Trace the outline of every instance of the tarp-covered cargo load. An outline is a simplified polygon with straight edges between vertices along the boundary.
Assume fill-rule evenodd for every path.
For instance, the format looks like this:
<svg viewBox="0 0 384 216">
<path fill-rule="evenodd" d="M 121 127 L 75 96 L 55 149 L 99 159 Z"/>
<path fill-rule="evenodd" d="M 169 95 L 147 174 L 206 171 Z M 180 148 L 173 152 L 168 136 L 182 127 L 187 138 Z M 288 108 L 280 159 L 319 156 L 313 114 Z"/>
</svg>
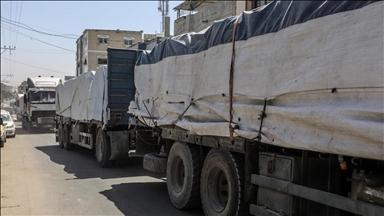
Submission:
<svg viewBox="0 0 384 216">
<path fill-rule="evenodd" d="M 251 12 L 245 12 L 238 16 L 218 21 L 202 32 L 186 34 L 163 41 L 150 52 L 143 52 L 138 61 L 135 70 L 136 97 L 130 106 L 130 112 L 149 125 L 154 126 L 174 125 L 189 131 L 193 134 L 232 137 L 240 137 L 257 140 L 259 136 L 262 142 L 283 147 L 384 160 L 383 67 L 383 10 L 384 2 L 364 1 L 277 1 Z M 260 119 L 264 109 L 266 116 Z"/>
<path fill-rule="evenodd" d="M 107 66 L 101 66 L 96 71 L 92 71 L 81 74 L 79 77 L 67 81 L 63 84 L 58 85 L 56 89 L 57 94 L 56 105 L 56 113 L 59 115 L 81 121 L 89 121 L 93 120 L 106 122 L 106 107 L 107 101 L 104 96 L 107 88 L 106 84 L 107 70 Z"/>
<path fill-rule="evenodd" d="M 134 81 L 134 66 L 140 51 L 132 50 L 108 48 L 108 62 L 107 66 L 100 66 L 96 71 L 92 71 L 81 74 L 78 78 L 72 79 L 57 87 L 57 98 L 56 102 L 57 114 L 66 117 L 81 121 L 98 121 L 109 126 L 113 127 L 121 125 L 128 125 L 128 120 L 129 116 L 127 112 L 129 104 L 133 99 L 135 90 Z"/>
</svg>

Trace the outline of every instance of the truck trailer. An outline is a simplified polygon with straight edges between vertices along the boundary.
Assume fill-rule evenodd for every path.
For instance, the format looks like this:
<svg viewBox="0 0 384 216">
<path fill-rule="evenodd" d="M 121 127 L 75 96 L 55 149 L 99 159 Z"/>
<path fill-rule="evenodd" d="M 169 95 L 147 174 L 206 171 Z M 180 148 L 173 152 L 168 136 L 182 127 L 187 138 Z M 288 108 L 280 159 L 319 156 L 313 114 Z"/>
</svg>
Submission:
<svg viewBox="0 0 384 216">
<path fill-rule="evenodd" d="M 128 120 L 130 116 L 127 112 L 129 103 L 134 98 L 135 90 L 133 77 L 134 73 L 134 66 L 140 51 L 108 48 L 107 65 L 101 66 L 95 71 L 91 71 L 84 73 L 57 86 L 56 117 L 56 141 L 62 147 L 67 150 L 71 150 L 76 146 L 87 148 L 95 151 L 95 155 L 99 166 L 104 168 L 113 165 L 116 160 L 128 158 L 129 151 L 135 149 L 135 141 L 136 137 L 134 131 L 130 125 Z"/>
<path fill-rule="evenodd" d="M 175 36 L 160 43 L 149 52 L 143 51 L 136 63 L 134 80 L 137 92 L 129 107 L 130 125 L 143 125 L 151 129 L 153 136 L 158 137 L 159 151 L 145 154 L 143 164 L 145 169 L 166 174 L 168 193 L 172 204 L 179 209 L 189 209 L 202 205 L 205 215 L 225 216 L 244 215 L 377 215 L 384 215 L 384 175 L 383 52 L 383 1 L 275 1 L 256 9 L 218 21 L 204 31 Z M 140 149 L 144 142 L 135 146 Z"/>
<path fill-rule="evenodd" d="M 30 132 L 42 129 L 54 130 L 55 106 L 56 95 L 55 90 L 56 86 L 62 82 L 60 78 L 50 77 L 42 77 L 40 76 L 36 77 L 28 77 L 27 82 L 26 92 L 23 97 L 24 103 L 18 105 L 24 107 L 19 110 L 23 112 L 22 121 L 22 127 Z"/>
</svg>

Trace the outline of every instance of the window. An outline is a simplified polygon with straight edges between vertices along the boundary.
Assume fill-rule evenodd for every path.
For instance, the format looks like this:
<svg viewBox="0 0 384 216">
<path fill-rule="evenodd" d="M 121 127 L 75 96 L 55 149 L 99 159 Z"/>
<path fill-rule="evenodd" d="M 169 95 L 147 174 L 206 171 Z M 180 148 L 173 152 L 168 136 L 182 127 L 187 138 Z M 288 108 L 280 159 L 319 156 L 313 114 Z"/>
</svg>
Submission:
<svg viewBox="0 0 384 216">
<path fill-rule="evenodd" d="M 129 46 L 133 45 L 135 41 L 135 38 L 131 37 L 123 37 L 124 45 Z"/>
<path fill-rule="evenodd" d="M 132 45 L 133 43 L 133 41 L 131 40 L 124 40 L 124 44 L 127 45 Z"/>
<path fill-rule="evenodd" d="M 107 35 L 98 35 L 98 43 L 101 44 L 108 44 L 109 38 L 109 36 Z"/>
<path fill-rule="evenodd" d="M 39 91 L 35 92 L 31 92 L 30 95 L 31 103 L 34 104 L 43 103 L 54 104 L 55 102 L 55 92 L 43 91 Z"/>
<path fill-rule="evenodd" d="M 107 64 L 107 58 L 98 58 L 98 64 Z"/>
<path fill-rule="evenodd" d="M 106 38 L 98 38 L 98 43 L 103 44 L 108 44 L 108 39 Z"/>
<path fill-rule="evenodd" d="M 3 121 L 12 121 L 12 119 L 9 114 L 1 114 L 1 119 L 2 117 Z"/>
</svg>

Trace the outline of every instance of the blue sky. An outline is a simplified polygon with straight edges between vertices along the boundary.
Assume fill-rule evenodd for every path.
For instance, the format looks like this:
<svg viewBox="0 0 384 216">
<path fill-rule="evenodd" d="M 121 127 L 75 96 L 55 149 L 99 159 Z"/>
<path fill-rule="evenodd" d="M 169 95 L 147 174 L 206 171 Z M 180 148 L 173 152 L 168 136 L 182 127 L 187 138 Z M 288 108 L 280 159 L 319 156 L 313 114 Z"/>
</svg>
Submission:
<svg viewBox="0 0 384 216">
<path fill-rule="evenodd" d="M 80 36 L 84 29 L 109 29 L 132 30 L 142 30 L 146 33 L 151 33 L 160 32 L 161 13 L 157 11 L 158 1 L 120 1 L 116 2 L 108 1 L 98 1 L 94 2 L 90 1 L 81 2 L 77 1 L 54 1 L 50 2 L 46 1 L 37 2 L 29 1 L 1 1 L 1 47 L 7 46 L 16 46 L 16 50 L 8 51 L 1 54 L 1 80 L 10 85 L 16 86 L 29 77 L 38 75 L 47 76 L 53 76 L 62 78 L 66 75 L 75 75 L 75 61 L 76 39 L 71 39 L 54 36 L 45 35 L 18 27 L 14 25 L 10 25 L 7 21 L 19 22 L 27 25 L 37 30 L 52 34 L 69 34 Z M 176 12 L 172 11 L 174 7 L 183 1 L 170 1 L 171 34 L 173 34 L 173 22 L 176 16 Z M 13 74 L 13 77 L 5 77 L 6 74 Z M 44 44 L 49 43 L 55 46 Z"/>
</svg>

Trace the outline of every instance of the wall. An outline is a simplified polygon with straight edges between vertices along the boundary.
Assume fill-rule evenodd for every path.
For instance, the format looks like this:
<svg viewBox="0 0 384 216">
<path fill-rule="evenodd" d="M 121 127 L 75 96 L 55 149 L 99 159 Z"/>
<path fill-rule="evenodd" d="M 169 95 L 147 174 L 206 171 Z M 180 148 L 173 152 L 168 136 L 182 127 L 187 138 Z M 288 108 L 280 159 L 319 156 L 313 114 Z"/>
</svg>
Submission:
<svg viewBox="0 0 384 216">
<path fill-rule="evenodd" d="M 219 1 L 209 5 L 203 8 L 199 9 L 197 13 L 182 17 L 174 21 L 174 36 L 181 34 L 194 31 L 194 32 L 198 32 L 210 26 L 214 21 L 222 19 L 231 16 L 236 15 L 236 1 Z M 206 20 L 208 22 L 201 22 Z"/>
<path fill-rule="evenodd" d="M 110 31 L 96 30 L 94 31 L 88 31 L 88 51 L 97 50 L 107 50 L 108 46 L 114 48 L 127 48 L 125 47 L 123 38 L 126 37 L 131 37 L 135 38 L 135 42 L 133 43 L 142 42 L 142 33 L 137 31 L 127 32 L 129 33 L 125 32 L 119 31 L 121 32 L 114 31 Z M 109 35 L 109 37 L 108 44 L 99 44 L 98 41 L 97 35 Z"/>
</svg>

